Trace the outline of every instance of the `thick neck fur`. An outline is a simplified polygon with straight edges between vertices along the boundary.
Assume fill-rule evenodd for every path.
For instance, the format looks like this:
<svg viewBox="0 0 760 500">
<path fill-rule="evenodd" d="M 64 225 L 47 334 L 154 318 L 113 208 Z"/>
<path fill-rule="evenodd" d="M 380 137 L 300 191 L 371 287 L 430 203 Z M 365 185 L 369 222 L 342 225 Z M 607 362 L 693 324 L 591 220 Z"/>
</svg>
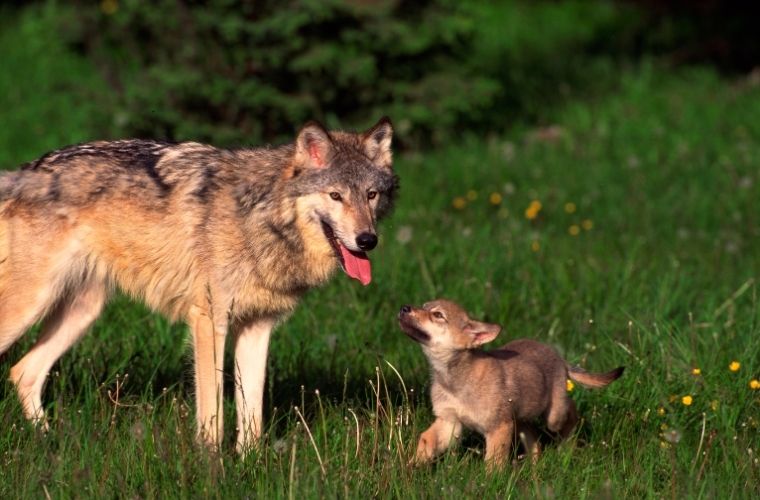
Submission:
<svg viewBox="0 0 760 500">
<path fill-rule="evenodd" d="M 476 364 L 489 357 L 487 353 L 479 349 L 437 349 L 423 346 L 423 351 L 430 362 L 433 382 L 441 384 L 447 390 L 455 393 L 458 389 L 467 385 L 470 380 L 469 374 L 472 372 Z"/>
</svg>

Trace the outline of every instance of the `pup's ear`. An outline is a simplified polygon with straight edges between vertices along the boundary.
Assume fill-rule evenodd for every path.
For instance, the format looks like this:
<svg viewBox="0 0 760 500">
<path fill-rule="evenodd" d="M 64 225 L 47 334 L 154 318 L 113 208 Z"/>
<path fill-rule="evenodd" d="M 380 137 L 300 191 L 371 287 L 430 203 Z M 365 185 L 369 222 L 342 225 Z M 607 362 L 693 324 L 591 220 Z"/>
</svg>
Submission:
<svg viewBox="0 0 760 500">
<path fill-rule="evenodd" d="M 463 330 L 471 337 L 471 347 L 476 347 L 492 341 L 497 337 L 501 329 L 500 325 L 470 320 Z"/>
<path fill-rule="evenodd" d="M 385 167 L 390 168 L 392 164 L 392 158 L 391 145 L 393 132 L 393 128 L 389 117 L 384 117 L 379 120 L 377 124 L 362 134 L 362 142 L 365 153 L 378 167 Z"/>
<path fill-rule="evenodd" d="M 306 124 L 300 131 L 296 140 L 296 162 L 307 168 L 325 168 L 329 163 L 329 158 L 332 154 L 333 146 L 332 141 L 328 133 L 322 125 L 317 122 L 313 121 Z"/>
</svg>

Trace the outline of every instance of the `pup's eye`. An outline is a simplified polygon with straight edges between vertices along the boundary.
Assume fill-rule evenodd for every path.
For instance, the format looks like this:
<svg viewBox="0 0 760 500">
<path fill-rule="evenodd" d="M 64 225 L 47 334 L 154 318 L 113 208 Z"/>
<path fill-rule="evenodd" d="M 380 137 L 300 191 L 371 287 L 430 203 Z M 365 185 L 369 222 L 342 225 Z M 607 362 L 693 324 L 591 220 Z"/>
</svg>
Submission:
<svg viewBox="0 0 760 500">
<path fill-rule="evenodd" d="M 330 192 L 329 195 L 330 196 L 332 200 L 339 201 L 343 200 L 339 192 Z"/>
<path fill-rule="evenodd" d="M 439 311 L 434 311 L 433 313 L 432 311 L 432 316 L 437 319 L 444 319 L 444 314 Z"/>
<path fill-rule="evenodd" d="M 368 199 L 370 200 L 375 199 L 378 193 L 375 191 L 368 191 L 367 196 Z"/>
</svg>

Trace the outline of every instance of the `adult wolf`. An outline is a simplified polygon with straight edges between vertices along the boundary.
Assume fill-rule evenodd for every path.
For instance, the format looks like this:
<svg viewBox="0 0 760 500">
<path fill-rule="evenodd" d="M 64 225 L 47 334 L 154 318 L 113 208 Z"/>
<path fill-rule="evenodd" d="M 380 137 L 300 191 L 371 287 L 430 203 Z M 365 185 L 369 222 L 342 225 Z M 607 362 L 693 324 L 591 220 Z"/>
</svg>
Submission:
<svg viewBox="0 0 760 500">
<path fill-rule="evenodd" d="M 42 332 L 35 346 L 9 371 L 27 418 L 45 425 L 40 393 L 52 364 L 82 336 L 100 312 L 112 289 L 120 288 L 173 320 L 184 319 L 190 326 L 194 354 L 198 437 L 207 446 L 217 449 L 223 434 L 222 407 L 222 371 L 225 338 L 229 330 L 235 337 L 235 386 L 237 413 L 237 450 L 246 451 L 261 434 L 263 386 L 270 333 L 275 324 L 293 310 L 305 290 L 324 283 L 339 265 L 350 276 L 367 285 L 371 279 L 370 263 L 365 253 L 377 246 L 376 221 L 390 210 L 398 183 L 392 169 L 392 125 L 386 117 L 364 133 L 328 131 L 313 121 L 302 128 L 293 144 L 270 148 L 225 150 L 197 143 L 173 144 L 141 140 L 88 143 L 55 151 L 0 177 L 0 354 L 37 322 L 43 320 Z"/>
</svg>

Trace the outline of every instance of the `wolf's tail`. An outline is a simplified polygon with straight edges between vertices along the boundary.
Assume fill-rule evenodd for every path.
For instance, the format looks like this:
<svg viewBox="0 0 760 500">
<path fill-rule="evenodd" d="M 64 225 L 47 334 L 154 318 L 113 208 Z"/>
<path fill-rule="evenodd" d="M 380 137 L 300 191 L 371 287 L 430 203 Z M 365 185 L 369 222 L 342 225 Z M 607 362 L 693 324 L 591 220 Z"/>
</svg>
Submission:
<svg viewBox="0 0 760 500">
<path fill-rule="evenodd" d="M 581 384 L 582 386 L 590 388 L 599 388 L 604 387 L 620 377 L 624 371 L 624 367 L 619 367 L 611 371 L 604 373 L 591 373 L 586 371 L 579 367 L 568 367 L 568 374 L 571 379 Z"/>
</svg>

